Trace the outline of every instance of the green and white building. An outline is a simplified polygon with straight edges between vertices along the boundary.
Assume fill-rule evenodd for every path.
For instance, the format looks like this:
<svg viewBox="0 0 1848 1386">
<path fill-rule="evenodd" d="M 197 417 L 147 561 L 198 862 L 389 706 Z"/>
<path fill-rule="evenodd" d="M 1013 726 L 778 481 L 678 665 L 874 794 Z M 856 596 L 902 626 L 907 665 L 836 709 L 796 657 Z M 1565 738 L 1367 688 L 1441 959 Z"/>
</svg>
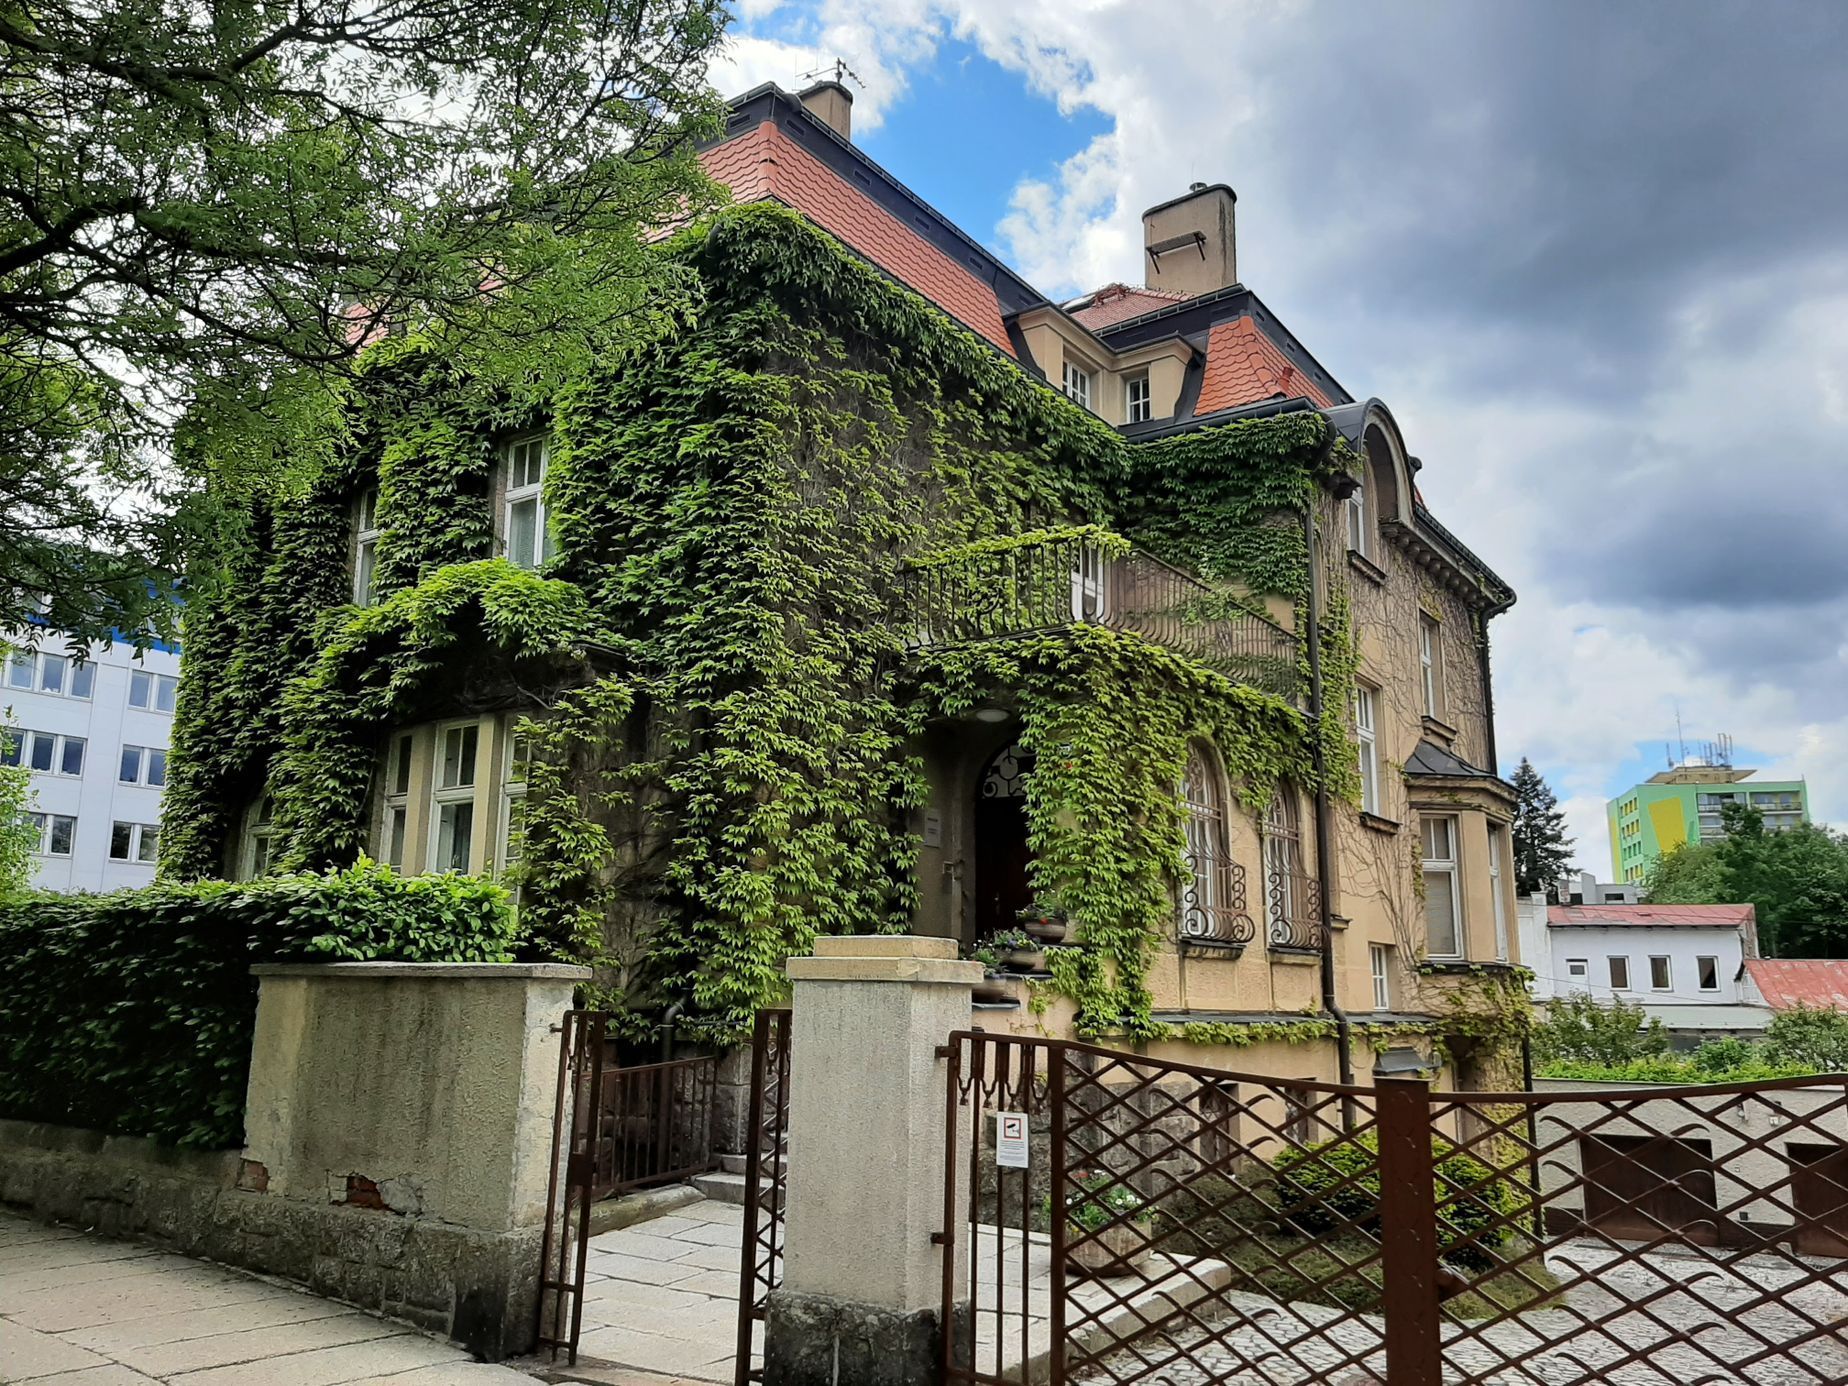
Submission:
<svg viewBox="0 0 1848 1386">
<path fill-rule="evenodd" d="M 1641 882 L 1658 856 L 1685 843 L 1718 840 L 1723 834 L 1723 809 L 1729 804 L 1748 806 L 1762 813 L 1766 830 L 1779 831 L 1810 821 L 1806 783 L 1802 780 L 1761 781 L 1752 779 L 1757 771 L 1691 758 L 1634 786 L 1606 803 L 1616 879 L 1623 882 Z"/>
</svg>

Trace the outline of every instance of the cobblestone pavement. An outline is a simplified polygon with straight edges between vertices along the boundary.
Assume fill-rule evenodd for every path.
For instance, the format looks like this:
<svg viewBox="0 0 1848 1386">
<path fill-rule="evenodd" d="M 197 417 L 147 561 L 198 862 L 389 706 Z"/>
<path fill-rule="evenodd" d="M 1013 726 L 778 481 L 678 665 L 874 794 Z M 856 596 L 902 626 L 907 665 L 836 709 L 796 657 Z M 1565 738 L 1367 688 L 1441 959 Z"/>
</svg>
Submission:
<svg viewBox="0 0 1848 1386">
<path fill-rule="evenodd" d="M 1599 1243 L 1566 1243 L 1548 1256 L 1550 1269 L 1569 1285 L 1563 1307 L 1535 1310 L 1489 1328 L 1445 1323 L 1446 1380 L 1501 1386 L 1824 1386 L 1848 1381 L 1848 1270 L 1813 1284 L 1799 1284 L 1816 1269 L 1781 1257 L 1754 1257 L 1726 1267 L 1700 1255 L 1652 1255 L 1634 1261 Z M 1206 1323 L 1162 1344 L 1148 1338 L 1113 1356 L 1095 1379 L 1101 1382 L 1159 1381 L 1168 1386 L 1343 1386 L 1385 1379 L 1380 1319 L 1309 1304 L 1282 1305 L 1258 1295 L 1229 1292 Z"/>
<path fill-rule="evenodd" d="M 391 1382 L 396 1386 L 520 1386 L 536 1379 L 506 1367 L 475 1363 L 461 1350 L 302 1290 L 141 1246 L 33 1223 L 0 1213 L 0 1382 L 18 1386 L 147 1386 L 157 1382 L 191 1386 L 337 1386 L 341 1383 Z"/>
</svg>

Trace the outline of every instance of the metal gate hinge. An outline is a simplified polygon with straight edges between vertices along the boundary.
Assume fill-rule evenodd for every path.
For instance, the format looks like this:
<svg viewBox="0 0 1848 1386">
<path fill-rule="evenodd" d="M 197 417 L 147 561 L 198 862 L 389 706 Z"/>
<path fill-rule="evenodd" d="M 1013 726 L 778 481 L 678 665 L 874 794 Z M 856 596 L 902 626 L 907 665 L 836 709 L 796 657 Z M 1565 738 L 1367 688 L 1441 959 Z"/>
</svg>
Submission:
<svg viewBox="0 0 1848 1386">
<path fill-rule="evenodd" d="M 944 1232 L 938 1231 L 930 1234 L 930 1240 L 933 1245 L 941 1246 L 948 1244 L 949 1240 L 948 1234 Z"/>
<path fill-rule="evenodd" d="M 940 1060 L 947 1060 L 951 1055 L 952 1051 L 950 1046 L 944 1045 L 938 1045 L 934 1051 L 934 1056 Z"/>
</svg>

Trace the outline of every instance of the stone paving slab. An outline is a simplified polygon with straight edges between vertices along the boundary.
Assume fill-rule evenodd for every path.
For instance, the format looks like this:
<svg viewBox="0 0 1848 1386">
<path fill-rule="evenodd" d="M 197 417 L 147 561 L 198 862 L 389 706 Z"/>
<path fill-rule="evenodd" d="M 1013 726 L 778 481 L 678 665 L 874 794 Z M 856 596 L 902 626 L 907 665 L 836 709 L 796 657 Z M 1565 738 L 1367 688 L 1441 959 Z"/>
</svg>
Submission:
<svg viewBox="0 0 1848 1386">
<path fill-rule="evenodd" d="M 283 1284 L 129 1243 L 114 1242 L 66 1229 L 44 1227 L 0 1212 L 0 1383 L 15 1386 L 330 1386 L 378 1382 L 415 1386 L 528 1386 L 538 1379 L 508 1366 L 475 1363 L 461 1350 L 407 1328 Z"/>
</svg>

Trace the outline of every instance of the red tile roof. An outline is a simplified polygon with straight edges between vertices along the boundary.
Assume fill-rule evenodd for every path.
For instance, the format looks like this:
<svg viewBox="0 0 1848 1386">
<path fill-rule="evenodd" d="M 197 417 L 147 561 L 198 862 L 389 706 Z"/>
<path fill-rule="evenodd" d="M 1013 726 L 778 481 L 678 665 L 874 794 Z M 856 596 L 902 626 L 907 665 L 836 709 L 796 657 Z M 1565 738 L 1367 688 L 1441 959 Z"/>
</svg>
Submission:
<svg viewBox="0 0 1848 1386">
<path fill-rule="evenodd" d="M 1816 1008 L 1848 1009 L 1848 960 L 1789 960 L 1747 959 L 1744 967 L 1772 1010 L 1785 1010 L 1800 1005 Z"/>
<path fill-rule="evenodd" d="M 1094 331 L 1185 301 L 1190 295 L 1176 291 L 1115 283 L 1103 287 L 1094 292 L 1084 306 L 1072 310 L 1070 316 L 1087 328 Z"/>
<path fill-rule="evenodd" d="M 802 213 L 896 279 L 915 290 L 1008 355 L 1014 355 L 995 292 L 968 269 L 912 230 L 773 124 L 765 121 L 742 135 L 709 148 L 700 156 L 707 175 L 730 188 L 735 202 L 775 199 Z"/>
<path fill-rule="evenodd" d="M 1282 351 L 1264 335 L 1250 316 L 1215 324 L 1209 333 L 1204 377 L 1194 413 L 1199 416 L 1268 399 L 1306 397 L 1322 408 L 1333 408 L 1333 402 L 1310 378 L 1292 364 Z"/>
<path fill-rule="evenodd" d="M 1749 904 L 1703 905 L 1607 904 L 1548 907 L 1547 923 L 1553 926 L 1619 927 L 1623 926 L 1735 928 L 1743 926 L 1755 932 L 1755 907 Z"/>
</svg>

